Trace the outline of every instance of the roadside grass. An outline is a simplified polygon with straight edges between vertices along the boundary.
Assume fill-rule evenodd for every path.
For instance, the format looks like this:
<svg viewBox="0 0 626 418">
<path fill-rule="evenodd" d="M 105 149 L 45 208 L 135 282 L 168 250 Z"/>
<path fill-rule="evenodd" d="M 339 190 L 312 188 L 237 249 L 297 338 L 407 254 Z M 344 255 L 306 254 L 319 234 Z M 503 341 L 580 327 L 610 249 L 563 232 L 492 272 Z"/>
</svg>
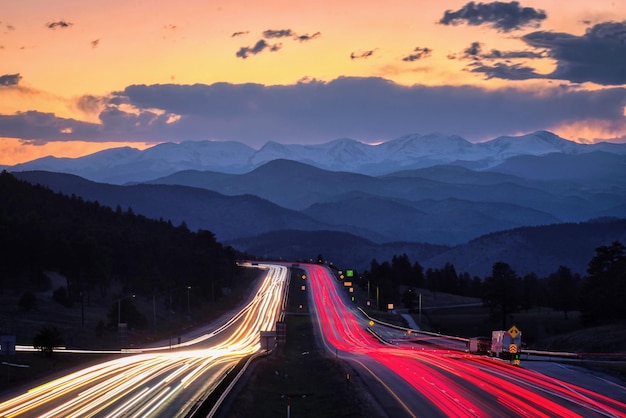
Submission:
<svg viewBox="0 0 626 418">
<path fill-rule="evenodd" d="M 346 374 L 351 372 L 342 362 L 322 356 L 315 348 L 309 319 L 305 317 L 287 318 L 287 334 L 293 341 L 269 356 L 257 360 L 245 382 L 238 392 L 235 399 L 221 411 L 220 416 L 227 417 L 287 416 L 288 407 L 293 416 L 304 417 L 359 417 L 363 416 L 350 391 L 350 382 L 346 380 Z"/>
<path fill-rule="evenodd" d="M 579 312 L 569 312 L 566 318 L 562 312 L 544 308 L 536 308 L 530 310 L 517 312 L 507 316 L 504 329 L 507 329 L 514 325 L 522 332 L 522 344 L 529 349 L 572 352 L 593 354 L 604 353 L 626 353 L 626 327 L 622 324 L 603 325 L 594 327 L 584 327 L 581 322 Z M 433 309 L 425 312 L 422 319 L 422 329 L 448 335 L 458 336 L 467 338 L 477 336 L 491 336 L 491 331 L 502 329 L 502 319 L 493 315 L 487 308 L 477 307 L 462 308 L 461 307 Z M 417 314 L 412 315 L 418 321 Z"/>
<path fill-rule="evenodd" d="M 550 337 L 583 329 L 579 319 L 579 312 L 570 312 L 567 319 L 562 312 L 558 312 L 545 308 L 539 308 L 513 313 L 507 316 L 503 326 L 502 318 L 498 315 L 494 315 L 487 307 L 455 307 L 432 309 L 424 312 L 422 323 L 423 329 L 448 335 L 461 336 L 467 338 L 477 336 L 491 336 L 492 331 L 502 329 L 506 330 L 514 325 L 522 331 L 522 342 L 529 348 L 539 349 L 546 348 Z M 568 349 L 573 351 L 573 346 Z"/>
</svg>

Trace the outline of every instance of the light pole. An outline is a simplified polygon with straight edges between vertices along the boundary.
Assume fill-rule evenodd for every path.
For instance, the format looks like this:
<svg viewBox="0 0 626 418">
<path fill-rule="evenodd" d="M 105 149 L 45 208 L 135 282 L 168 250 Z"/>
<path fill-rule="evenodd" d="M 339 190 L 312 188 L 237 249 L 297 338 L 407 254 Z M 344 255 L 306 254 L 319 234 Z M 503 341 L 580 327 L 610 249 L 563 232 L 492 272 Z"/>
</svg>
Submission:
<svg viewBox="0 0 626 418">
<path fill-rule="evenodd" d="M 376 286 L 376 302 L 377 310 L 380 310 L 379 297 L 379 286 Z"/>
<path fill-rule="evenodd" d="M 187 286 L 187 315 L 189 321 L 191 319 L 190 310 L 190 292 L 191 286 Z"/>
<path fill-rule="evenodd" d="M 419 315 L 420 327 L 422 323 L 422 321 L 421 323 L 422 317 L 422 295 L 423 294 L 419 293 Z"/>
<path fill-rule="evenodd" d="M 120 327 L 121 321 L 121 301 L 124 299 L 131 298 L 135 298 L 135 294 L 134 294 L 127 296 L 118 298 L 118 328 Z"/>
</svg>

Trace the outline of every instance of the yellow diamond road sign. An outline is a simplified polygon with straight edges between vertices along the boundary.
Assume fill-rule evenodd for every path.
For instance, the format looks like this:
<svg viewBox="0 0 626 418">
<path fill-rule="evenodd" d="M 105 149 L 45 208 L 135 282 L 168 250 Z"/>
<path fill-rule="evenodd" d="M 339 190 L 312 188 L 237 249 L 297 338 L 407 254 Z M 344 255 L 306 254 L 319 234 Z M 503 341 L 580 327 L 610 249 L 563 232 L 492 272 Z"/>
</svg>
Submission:
<svg viewBox="0 0 626 418">
<path fill-rule="evenodd" d="M 512 338 L 516 338 L 521 332 L 514 324 L 508 331 L 508 333 Z"/>
</svg>

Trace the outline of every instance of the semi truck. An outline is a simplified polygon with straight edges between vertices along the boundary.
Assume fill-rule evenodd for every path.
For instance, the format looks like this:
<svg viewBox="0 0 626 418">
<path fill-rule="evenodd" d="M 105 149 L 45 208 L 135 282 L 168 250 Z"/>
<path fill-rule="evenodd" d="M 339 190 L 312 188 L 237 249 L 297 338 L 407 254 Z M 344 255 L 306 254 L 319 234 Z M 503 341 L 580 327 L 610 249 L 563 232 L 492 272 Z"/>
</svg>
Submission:
<svg viewBox="0 0 626 418">
<path fill-rule="evenodd" d="M 511 333 L 511 330 L 506 331 L 502 330 L 492 331 L 491 346 L 489 353 L 489 355 L 505 359 L 512 359 L 515 354 L 519 354 L 521 350 L 521 333 L 515 328 L 515 332 Z"/>
</svg>

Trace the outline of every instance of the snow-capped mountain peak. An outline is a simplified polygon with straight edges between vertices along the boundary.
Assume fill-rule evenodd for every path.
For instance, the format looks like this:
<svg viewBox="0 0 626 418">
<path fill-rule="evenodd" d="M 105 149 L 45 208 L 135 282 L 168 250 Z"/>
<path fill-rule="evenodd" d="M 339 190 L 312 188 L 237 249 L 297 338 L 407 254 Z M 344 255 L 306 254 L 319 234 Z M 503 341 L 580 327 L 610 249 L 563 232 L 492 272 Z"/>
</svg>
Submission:
<svg viewBox="0 0 626 418">
<path fill-rule="evenodd" d="M 127 182 L 146 181 L 184 170 L 217 171 L 231 174 L 248 172 L 270 161 L 281 159 L 291 160 L 333 171 L 347 171 L 371 175 L 381 175 L 401 170 L 421 168 L 450 163 L 470 164 L 473 169 L 488 169 L 512 157 L 523 155 L 540 156 L 553 153 L 580 154 L 595 151 L 601 151 L 622 155 L 626 154 L 626 144 L 581 144 L 567 140 L 547 131 L 540 131 L 520 136 L 503 136 L 483 143 L 472 143 L 459 136 L 434 133 L 425 135 L 410 134 L 376 145 L 371 145 L 348 138 L 337 139 L 323 144 L 285 144 L 269 141 L 258 151 L 242 143 L 231 141 L 188 141 L 180 143 L 163 143 L 142 151 L 131 148 L 116 148 L 74 159 L 48 157 L 13 166 L 12 171 L 33 170 L 45 170 L 75 174 L 91 180 L 122 184 Z"/>
<path fill-rule="evenodd" d="M 550 132 L 544 131 L 536 131 L 538 132 L 520 136 L 503 136 L 477 145 L 482 146 L 494 153 L 499 154 L 501 160 L 517 155 L 543 155 L 555 152 L 561 152 L 571 154 L 582 152 L 586 145 L 566 140 Z"/>
</svg>

